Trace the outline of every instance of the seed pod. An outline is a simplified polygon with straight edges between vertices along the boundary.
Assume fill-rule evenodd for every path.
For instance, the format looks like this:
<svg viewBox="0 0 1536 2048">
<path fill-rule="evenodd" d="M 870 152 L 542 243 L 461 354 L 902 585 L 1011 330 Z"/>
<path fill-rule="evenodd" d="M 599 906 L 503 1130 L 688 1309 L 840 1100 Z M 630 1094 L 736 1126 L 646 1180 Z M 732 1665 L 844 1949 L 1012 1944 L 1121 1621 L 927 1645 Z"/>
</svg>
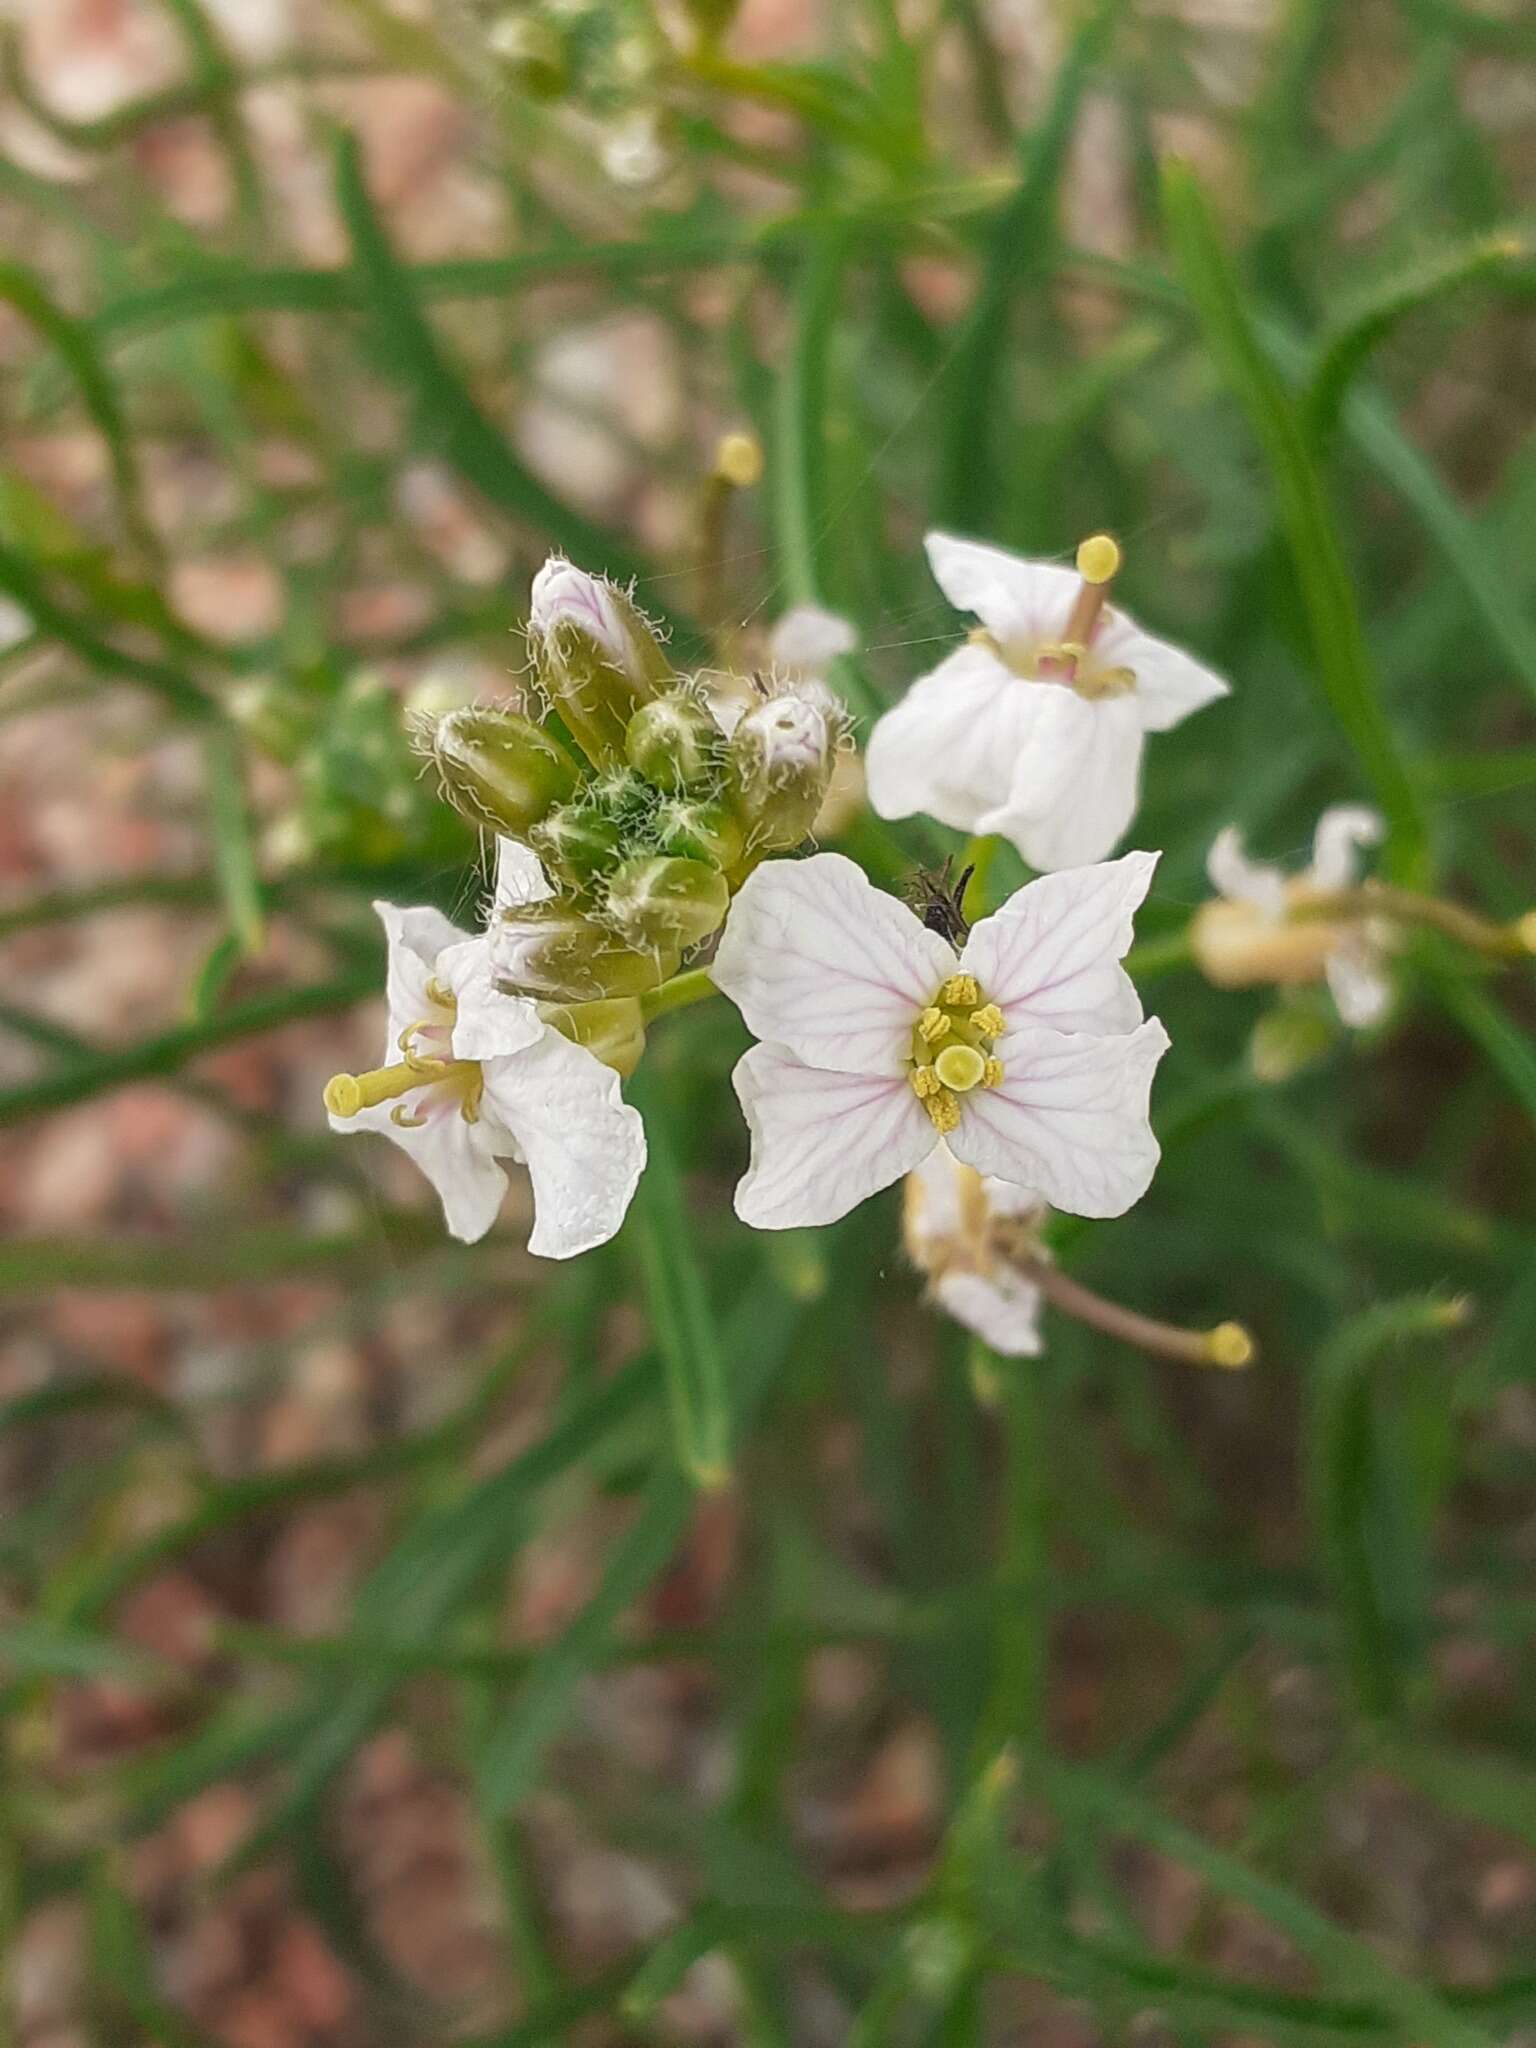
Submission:
<svg viewBox="0 0 1536 2048">
<path fill-rule="evenodd" d="M 625 1078 L 637 1068 L 645 1046 L 645 1029 L 640 1002 L 632 996 L 574 1004 L 539 1003 L 539 1014 L 563 1035 L 592 1052 L 595 1057 Z"/>
<path fill-rule="evenodd" d="M 634 713 L 676 683 L 657 637 L 628 595 L 607 579 L 590 576 L 560 557 L 552 557 L 535 576 L 527 631 L 537 673 L 573 737 L 595 766 L 607 767 L 624 762 L 627 728 Z"/>
<path fill-rule="evenodd" d="M 634 945 L 659 945 L 687 950 L 717 930 L 729 904 L 729 888 L 719 869 L 697 860 L 643 855 L 627 859 L 610 875 L 604 907 L 606 916 L 611 925 Z"/>
<path fill-rule="evenodd" d="M 520 839 L 556 805 L 573 797 L 579 785 L 579 769 L 571 755 L 552 734 L 512 711 L 470 705 L 440 718 L 431 729 L 431 751 L 445 799 L 473 824 Z"/>
<path fill-rule="evenodd" d="M 621 833 L 617 823 L 586 805 L 567 804 L 555 807 L 529 832 L 529 842 L 549 869 L 579 889 L 588 887 L 595 877 L 618 862 L 621 846 Z"/>
<path fill-rule="evenodd" d="M 734 810 L 719 798 L 706 801 L 680 796 L 661 806 L 656 814 L 655 827 L 657 849 L 664 854 L 701 861 L 728 872 L 741 860 L 745 842 L 745 828 Z"/>
<path fill-rule="evenodd" d="M 828 692 L 810 687 L 773 696 L 745 713 L 735 728 L 730 747 L 730 765 L 737 807 L 746 824 L 749 852 L 753 858 L 799 846 L 810 830 L 830 782 L 841 724 L 837 704 Z"/>
<path fill-rule="evenodd" d="M 674 793 L 706 783 L 717 768 L 723 748 L 722 733 L 704 705 L 685 691 L 675 690 L 636 711 L 628 725 L 625 750 L 632 766 L 655 788 Z"/>
<path fill-rule="evenodd" d="M 491 925 L 488 936 L 498 981 L 508 992 L 561 1003 L 581 1004 L 614 997 L 638 995 L 661 984 L 677 967 L 681 950 L 677 944 L 638 948 L 567 901 L 555 898 L 506 912 Z"/>
</svg>

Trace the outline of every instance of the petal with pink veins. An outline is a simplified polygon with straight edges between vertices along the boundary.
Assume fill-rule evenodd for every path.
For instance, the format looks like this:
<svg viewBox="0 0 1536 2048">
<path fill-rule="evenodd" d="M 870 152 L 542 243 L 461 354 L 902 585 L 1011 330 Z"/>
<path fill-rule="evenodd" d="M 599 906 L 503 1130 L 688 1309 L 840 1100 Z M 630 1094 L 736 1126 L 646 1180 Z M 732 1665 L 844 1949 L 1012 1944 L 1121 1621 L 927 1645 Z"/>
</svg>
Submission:
<svg viewBox="0 0 1536 2048">
<path fill-rule="evenodd" d="M 732 1079 L 751 1133 L 751 1163 L 736 1192 L 736 1213 L 756 1229 L 779 1229 L 832 1223 L 916 1167 L 937 1142 L 935 1130 L 906 1079 L 829 1071 L 807 1065 L 779 1045 L 757 1045 L 738 1062 Z"/>
<path fill-rule="evenodd" d="M 987 998 L 1003 1009 L 1010 1028 L 1029 1022 L 1048 1024 L 1057 1030 L 1101 1035 L 1131 1031 L 1142 1019 L 1142 1008 L 1134 987 L 1120 962 L 1132 942 L 1134 913 L 1147 893 L 1159 855 L 1133 851 L 1116 860 L 1042 876 L 1017 892 L 994 914 L 976 923 L 962 953 L 961 967 L 975 975 Z"/>
</svg>

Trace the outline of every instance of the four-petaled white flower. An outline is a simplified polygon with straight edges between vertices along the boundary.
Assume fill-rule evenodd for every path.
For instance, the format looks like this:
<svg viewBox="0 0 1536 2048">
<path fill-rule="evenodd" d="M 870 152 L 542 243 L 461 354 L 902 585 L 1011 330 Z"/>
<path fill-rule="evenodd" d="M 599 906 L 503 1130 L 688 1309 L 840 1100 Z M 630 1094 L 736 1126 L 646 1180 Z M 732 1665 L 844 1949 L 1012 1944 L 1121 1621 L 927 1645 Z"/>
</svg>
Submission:
<svg viewBox="0 0 1536 2048">
<path fill-rule="evenodd" d="M 376 903 L 387 937 L 387 1036 L 382 1067 L 363 1076 L 338 1075 L 325 1090 L 331 1125 L 339 1131 L 378 1130 L 402 1147 L 435 1186 L 451 1233 L 469 1243 L 486 1234 L 497 1216 L 507 1185 L 502 1158 L 526 1163 L 532 1180 L 535 1218 L 528 1249 L 549 1258 L 568 1258 L 608 1240 L 620 1227 L 646 1159 L 645 1139 L 639 1113 L 622 1103 L 618 1075 L 544 1021 L 533 1002 L 501 992 L 485 938 L 467 936 L 434 908 L 402 908 Z M 495 910 L 534 900 L 548 890 L 533 854 L 509 841 L 500 842 Z"/>
<path fill-rule="evenodd" d="M 1133 913 L 1148 888 L 1157 856 L 1134 852 L 1115 862 L 1038 879 L 973 928 L 960 954 L 898 901 L 877 891 L 855 863 L 835 854 L 766 863 L 747 880 L 734 903 L 710 974 L 762 1042 L 740 1060 L 733 1079 L 753 1137 L 751 1164 L 735 1196 L 738 1215 L 758 1228 L 829 1223 L 921 1164 L 943 1136 L 957 1157 L 980 1173 L 1031 1188 L 1056 1207 L 1089 1216 L 1120 1215 L 1146 1191 L 1159 1154 L 1147 1117 L 1151 1076 L 1169 1041 L 1160 1021 L 1147 1019 L 1120 960 L 1130 943 Z"/>
<path fill-rule="evenodd" d="M 1329 921 L 1323 900 L 1335 892 L 1353 888 L 1359 881 L 1358 849 L 1381 841 L 1384 826 L 1378 814 L 1365 806 L 1339 805 L 1324 811 L 1316 827 L 1310 866 L 1292 877 L 1276 865 L 1251 862 L 1237 826 L 1224 827 L 1211 846 L 1206 870 L 1221 899 L 1203 905 L 1192 922 L 1191 941 L 1196 960 L 1207 977 L 1220 986 L 1299 985 L 1325 979 L 1341 1019 L 1349 1027 L 1362 1030 L 1381 1020 L 1391 1002 L 1392 984 L 1386 965 L 1391 928 L 1375 918 Z"/>
<path fill-rule="evenodd" d="M 992 1177 L 984 1178 L 955 1158 L 942 1141 L 905 1180 L 903 1230 L 908 1255 L 927 1277 L 929 1298 L 998 1354 L 1015 1357 L 1036 1357 L 1044 1350 L 1038 1323 L 1043 1299 L 1039 1288 L 1016 1264 L 1017 1255 L 1044 1256 L 1038 1237 L 1049 1210 L 1033 1191 Z"/>
<path fill-rule="evenodd" d="M 1150 635 L 1104 601 L 1120 552 L 1104 535 L 1082 544 L 1076 574 L 1062 566 L 1024 560 L 994 548 L 933 533 L 925 543 L 933 572 L 949 602 L 981 620 L 981 630 L 911 687 L 901 702 L 878 721 L 870 738 L 866 765 L 870 803 L 882 817 L 899 818 L 921 812 L 962 831 L 1004 835 L 1033 867 L 1046 872 L 1102 860 L 1119 843 L 1136 811 L 1144 735 L 1173 728 L 1186 716 L 1227 693 L 1227 683 L 1180 650 Z"/>
</svg>

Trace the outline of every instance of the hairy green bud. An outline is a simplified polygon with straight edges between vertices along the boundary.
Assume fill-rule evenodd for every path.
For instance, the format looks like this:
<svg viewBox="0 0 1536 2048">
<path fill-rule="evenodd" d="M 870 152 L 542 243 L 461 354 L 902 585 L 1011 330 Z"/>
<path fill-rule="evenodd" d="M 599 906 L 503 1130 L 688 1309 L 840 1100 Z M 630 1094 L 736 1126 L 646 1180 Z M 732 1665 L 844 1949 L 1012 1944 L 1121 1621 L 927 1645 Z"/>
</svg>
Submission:
<svg viewBox="0 0 1536 2048">
<path fill-rule="evenodd" d="M 729 904 L 729 886 L 719 869 L 697 860 L 641 854 L 623 862 L 609 878 L 604 908 L 608 921 L 633 944 L 670 946 L 685 949 L 697 944 L 718 928 Z"/>
<path fill-rule="evenodd" d="M 432 758 L 438 770 L 443 798 L 472 823 L 507 836 L 522 838 L 555 806 L 573 797 L 579 785 L 579 769 L 569 751 L 549 732 L 512 711 L 484 706 L 467 706 L 442 716 L 430 729 Z"/>
<path fill-rule="evenodd" d="M 655 815 L 656 846 L 661 853 L 702 861 L 728 872 L 741 860 L 745 845 L 745 826 L 732 808 L 720 799 L 702 800 L 679 795 L 661 806 Z"/>
<path fill-rule="evenodd" d="M 604 1064 L 626 1078 L 635 1071 L 645 1047 L 645 1027 L 640 1003 L 635 997 L 624 997 L 573 1004 L 539 1003 L 539 1014 L 564 1036 L 585 1047 Z"/>
<path fill-rule="evenodd" d="M 626 751 L 629 762 L 655 788 L 674 793 L 704 784 L 718 768 L 723 748 L 722 734 L 706 707 L 685 690 L 674 690 L 638 710 L 627 725 Z"/>
<path fill-rule="evenodd" d="M 809 833 L 826 794 L 843 725 L 841 708 L 830 692 L 810 684 L 799 690 L 774 695 L 743 714 L 732 736 L 729 759 L 736 806 L 747 827 L 748 851 L 752 858 L 798 846 Z"/>
<path fill-rule="evenodd" d="M 570 903 L 557 897 L 506 911 L 490 927 L 488 937 L 498 982 L 508 992 L 566 1004 L 583 1004 L 614 997 L 639 995 L 660 985 L 678 968 L 680 945 L 655 944 L 641 949 Z"/>
<path fill-rule="evenodd" d="M 587 805 L 573 804 L 557 806 L 529 832 L 529 842 L 549 870 L 579 888 L 586 888 L 595 877 L 618 862 L 622 837 L 618 824 Z"/>
<path fill-rule="evenodd" d="M 671 687 L 676 680 L 654 631 L 626 593 L 607 579 L 590 576 L 559 557 L 550 557 L 534 579 L 527 632 L 537 673 L 570 733 L 594 765 L 604 768 L 624 762 L 628 726 L 636 711 Z"/>
</svg>

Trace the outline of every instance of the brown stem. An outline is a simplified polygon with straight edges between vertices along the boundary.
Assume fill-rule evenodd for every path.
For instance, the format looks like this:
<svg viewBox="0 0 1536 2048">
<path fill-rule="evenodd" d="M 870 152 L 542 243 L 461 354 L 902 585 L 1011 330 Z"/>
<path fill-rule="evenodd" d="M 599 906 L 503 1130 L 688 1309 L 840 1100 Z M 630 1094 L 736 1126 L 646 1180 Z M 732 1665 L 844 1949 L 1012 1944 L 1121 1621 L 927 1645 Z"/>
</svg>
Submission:
<svg viewBox="0 0 1536 2048">
<path fill-rule="evenodd" d="M 1233 1369 L 1250 1364 L 1256 1355 L 1253 1341 L 1242 1325 L 1227 1321 L 1206 1332 L 1178 1327 L 1132 1311 L 1097 1294 L 1043 1258 L 1023 1255 L 1012 1261 L 1054 1307 L 1083 1324 L 1156 1355 L 1174 1358 L 1187 1363 Z"/>
<path fill-rule="evenodd" d="M 1292 907 L 1290 917 L 1331 921 L 1381 917 L 1397 922 L 1426 926 L 1475 951 L 1497 958 L 1522 958 L 1536 953 L 1536 920 L 1530 913 L 1508 925 L 1499 925 L 1453 903 L 1374 881 L 1359 886 L 1322 893 Z"/>
</svg>

